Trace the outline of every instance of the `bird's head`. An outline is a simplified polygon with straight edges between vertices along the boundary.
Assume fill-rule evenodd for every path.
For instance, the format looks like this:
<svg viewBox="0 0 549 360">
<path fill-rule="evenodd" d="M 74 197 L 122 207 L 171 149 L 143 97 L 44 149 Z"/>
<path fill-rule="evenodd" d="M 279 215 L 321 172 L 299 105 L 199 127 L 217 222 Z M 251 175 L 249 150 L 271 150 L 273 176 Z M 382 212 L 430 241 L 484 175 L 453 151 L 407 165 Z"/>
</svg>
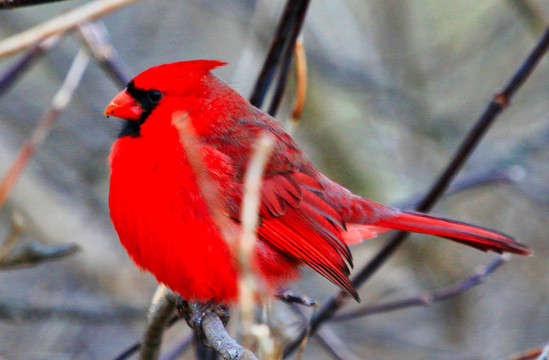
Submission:
<svg viewBox="0 0 549 360">
<path fill-rule="evenodd" d="M 119 93 L 105 109 L 105 115 L 121 118 L 133 122 L 138 126 L 146 121 L 149 115 L 158 107 L 163 104 L 166 110 L 173 108 L 176 102 L 178 107 L 183 107 L 187 104 L 192 104 L 195 99 L 206 95 L 212 76 L 209 72 L 214 68 L 225 65 L 225 62 L 210 60 L 194 60 L 160 65 L 150 68 L 138 75 L 130 81 L 126 88 Z M 188 109 L 175 109 L 171 110 L 190 110 Z"/>
</svg>

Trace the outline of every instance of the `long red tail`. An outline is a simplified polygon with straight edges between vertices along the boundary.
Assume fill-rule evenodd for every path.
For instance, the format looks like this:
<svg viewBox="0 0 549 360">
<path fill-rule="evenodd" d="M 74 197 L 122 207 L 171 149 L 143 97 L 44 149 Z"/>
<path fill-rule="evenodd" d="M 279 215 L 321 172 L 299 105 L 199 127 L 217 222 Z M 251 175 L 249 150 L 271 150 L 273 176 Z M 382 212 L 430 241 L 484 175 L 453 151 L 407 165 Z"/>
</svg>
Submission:
<svg viewBox="0 0 549 360">
<path fill-rule="evenodd" d="M 472 225 L 451 220 L 418 213 L 404 211 L 394 216 L 380 219 L 375 224 L 376 226 L 385 227 L 393 229 L 428 234 L 446 238 L 484 251 L 490 250 L 498 253 L 509 252 L 524 255 L 531 255 L 532 251 L 511 237 L 495 231 Z"/>
</svg>

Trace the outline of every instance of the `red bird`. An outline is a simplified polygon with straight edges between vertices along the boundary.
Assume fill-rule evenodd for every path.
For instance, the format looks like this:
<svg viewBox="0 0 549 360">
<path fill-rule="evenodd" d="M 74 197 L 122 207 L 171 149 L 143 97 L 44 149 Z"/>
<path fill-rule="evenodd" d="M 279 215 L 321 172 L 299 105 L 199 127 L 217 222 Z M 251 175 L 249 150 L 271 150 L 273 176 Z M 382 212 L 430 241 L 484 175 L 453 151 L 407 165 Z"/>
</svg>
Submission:
<svg viewBox="0 0 549 360">
<path fill-rule="evenodd" d="M 391 208 L 358 196 L 326 177 L 311 164 L 301 149 L 273 118 L 256 108 L 209 71 L 225 64 L 219 61 L 197 60 L 155 66 L 138 75 L 116 96 L 105 110 L 105 114 L 127 120 L 110 154 L 111 173 L 109 202 L 112 221 L 122 243 L 135 263 L 187 300 L 229 303 L 236 299 L 238 270 L 233 257 L 207 207 L 172 121 L 177 112 L 186 112 L 201 144 L 201 152 L 210 177 L 219 188 L 223 203 L 234 225 L 238 228 L 243 188 L 243 178 L 255 142 L 263 131 L 271 132 L 275 139 L 274 150 L 266 168 L 261 194 L 260 215 L 254 264 L 261 277 L 274 289 L 296 278 L 302 264 L 310 267 L 357 299 L 357 294 L 349 279 L 352 258 L 348 246 L 393 229 L 429 234 L 449 239 L 484 251 L 507 252 L 528 255 L 530 250 L 510 237 L 494 231 L 455 221 Z"/>
</svg>

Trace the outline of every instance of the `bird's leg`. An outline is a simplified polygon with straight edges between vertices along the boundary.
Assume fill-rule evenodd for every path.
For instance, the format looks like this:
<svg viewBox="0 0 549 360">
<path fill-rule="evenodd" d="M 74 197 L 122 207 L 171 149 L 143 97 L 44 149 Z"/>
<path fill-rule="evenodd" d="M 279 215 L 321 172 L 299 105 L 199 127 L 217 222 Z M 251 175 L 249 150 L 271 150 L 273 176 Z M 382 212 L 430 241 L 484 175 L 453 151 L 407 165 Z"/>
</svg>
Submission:
<svg viewBox="0 0 549 360">
<path fill-rule="evenodd" d="M 194 329 L 203 340 L 202 322 L 203 318 L 209 313 L 213 313 L 217 314 L 222 322 L 225 326 L 228 324 L 230 317 L 229 310 L 227 306 L 223 304 L 216 303 L 212 301 L 202 302 L 191 302 L 179 297 L 177 303 L 177 309 L 180 316 L 184 318 L 190 327 Z"/>
<path fill-rule="evenodd" d="M 318 306 L 318 302 L 314 299 L 310 297 L 306 297 L 295 295 L 288 290 L 287 289 L 283 289 L 280 293 L 276 294 L 275 297 L 284 302 L 290 304 L 297 304 L 309 307 L 316 307 Z"/>
</svg>

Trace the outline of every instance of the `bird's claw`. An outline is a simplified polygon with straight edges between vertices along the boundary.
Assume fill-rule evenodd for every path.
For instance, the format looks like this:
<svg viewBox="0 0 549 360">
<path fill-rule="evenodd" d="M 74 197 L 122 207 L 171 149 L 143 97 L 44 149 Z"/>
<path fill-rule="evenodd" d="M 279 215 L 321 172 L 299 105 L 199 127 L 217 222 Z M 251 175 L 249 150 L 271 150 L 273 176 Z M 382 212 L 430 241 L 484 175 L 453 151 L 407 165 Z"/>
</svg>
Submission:
<svg viewBox="0 0 549 360">
<path fill-rule="evenodd" d="M 282 301 L 289 304 L 297 304 L 309 307 L 316 307 L 318 306 L 318 302 L 314 299 L 310 297 L 307 297 L 295 295 L 288 291 L 285 290 L 275 296 L 277 298 Z"/>
<path fill-rule="evenodd" d="M 191 302 L 179 297 L 177 304 L 177 308 L 179 315 L 185 319 L 189 326 L 197 332 L 202 339 L 203 337 L 202 322 L 205 316 L 210 313 L 214 313 L 218 315 L 224 326 L 226 326 L 230 319 L 230 315 L 228 307 L 223 304 L 219 304 L 212 301 L 202 302 Z"/>
</svg>

